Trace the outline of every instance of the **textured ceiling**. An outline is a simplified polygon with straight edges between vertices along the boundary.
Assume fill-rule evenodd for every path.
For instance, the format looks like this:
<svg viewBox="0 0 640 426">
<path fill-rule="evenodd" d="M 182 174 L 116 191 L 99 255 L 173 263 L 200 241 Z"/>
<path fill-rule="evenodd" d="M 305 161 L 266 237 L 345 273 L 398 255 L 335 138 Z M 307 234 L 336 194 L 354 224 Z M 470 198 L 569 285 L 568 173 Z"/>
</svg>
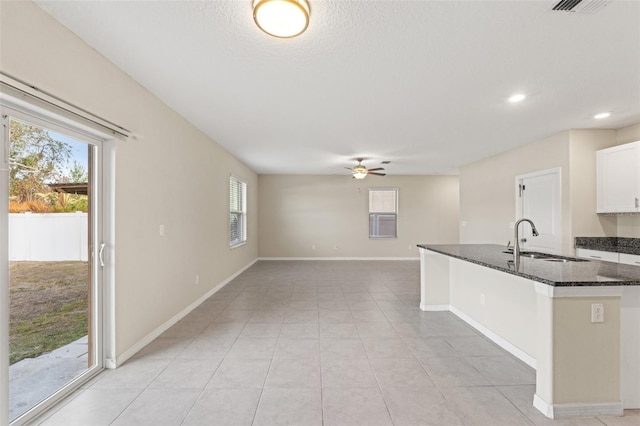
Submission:
<svg viewBox="0 0 640 426">
<path fill-rule="evenodd" d="M 640 121 L 640 1 L 612 1 L 594 14 L 552 12 L 552 1 L 310 1 L 311 22 L 307 31 L 296 39 L 277 39 L 266 35 L 253 24 L 251 1 L 36 1 L 46 11 L 259 174 L 343 174 L 356 156 L 370 159 L 364 164 L 372 168 L 389 159 L 388 174 L 454 173 L 462 165 L 571 128 L 618 128 Z M 528 94 L 527 100 L 511 105 L 505 100 L 516 91 Z M 594 113 L 612 111 L 610 119 L 593 120 Z"/>
</svg>

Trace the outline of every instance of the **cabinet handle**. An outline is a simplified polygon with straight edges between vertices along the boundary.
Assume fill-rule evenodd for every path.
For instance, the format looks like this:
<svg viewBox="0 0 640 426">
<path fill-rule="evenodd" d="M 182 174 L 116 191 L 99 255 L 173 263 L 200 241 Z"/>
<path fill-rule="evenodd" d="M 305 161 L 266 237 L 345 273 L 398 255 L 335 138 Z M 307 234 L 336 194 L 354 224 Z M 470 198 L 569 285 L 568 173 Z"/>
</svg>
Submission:
<svg viewBox="0 0 640 426">
<path fill-rule="evenodd" d="M 601 259 L 603 257 L 599 256 L 592 255 L 589 257 L 597 259 Z"/>
<path fill-rule="evenodd" d="M 637 196 L 635 199 L 635 208 L 639 208 L 640 206 L 640 200 Z"/>
</svg>

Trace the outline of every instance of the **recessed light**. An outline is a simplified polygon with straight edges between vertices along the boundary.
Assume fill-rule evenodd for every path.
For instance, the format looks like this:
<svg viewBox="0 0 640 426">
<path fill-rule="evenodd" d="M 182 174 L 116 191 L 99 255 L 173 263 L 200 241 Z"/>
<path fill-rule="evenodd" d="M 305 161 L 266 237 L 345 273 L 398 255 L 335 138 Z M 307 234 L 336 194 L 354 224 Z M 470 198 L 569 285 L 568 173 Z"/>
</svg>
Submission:
<svg viewBox="0 0 640 426">
<path fill-rule="evenodd" d="M 607 118 L 612 114 L 609 112 L 604 112 L 594 115 L 594 118 L 597 119 L 602 119 Z"/>
<path fill-rule="evenodd" d="M 515 94 L 510 97 L 509 97 L 508 101 L 511 103 L 516 103 L 521 101 L 525 99 L 526 97 L 526 95 L 519 93 L 520 94 Z"/>
</svg>

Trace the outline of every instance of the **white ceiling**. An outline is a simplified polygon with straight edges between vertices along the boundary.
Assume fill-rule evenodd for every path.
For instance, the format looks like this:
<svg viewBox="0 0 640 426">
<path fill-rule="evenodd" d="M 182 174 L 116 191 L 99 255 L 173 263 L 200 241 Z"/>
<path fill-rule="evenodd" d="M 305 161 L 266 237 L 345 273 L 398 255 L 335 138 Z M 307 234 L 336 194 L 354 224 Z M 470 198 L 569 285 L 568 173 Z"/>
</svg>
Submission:
<svg viewBox="0 0 640 426">
<path fill-rule="evenodd" d="M 382 160 L 391 160 L 387 174 L 421 174 L 456 173 L 459 166 L 571 128 L 620 128 L 640 121 L 640 1 L 612 1 L 592 15 L 549 10 L 558 1 L 345 1 L 310 0 L 311 22 L 307 31 L 295 39 L 276 39 L 260 31 L 253 22 L 251 0 L 182 1 L 36 1 L 42 8 L 255 171 L 262 174 L 349 174 L 343 167 L 355 165 L 354 157 L 366 157 L 365 166 L 377 168 Z M 528 94 L 527 100 L 511 105 L 505 100 L 516 91 Z M 612 111 L 609 119 L 593 120 L 594 113 Z"/>
</svg>

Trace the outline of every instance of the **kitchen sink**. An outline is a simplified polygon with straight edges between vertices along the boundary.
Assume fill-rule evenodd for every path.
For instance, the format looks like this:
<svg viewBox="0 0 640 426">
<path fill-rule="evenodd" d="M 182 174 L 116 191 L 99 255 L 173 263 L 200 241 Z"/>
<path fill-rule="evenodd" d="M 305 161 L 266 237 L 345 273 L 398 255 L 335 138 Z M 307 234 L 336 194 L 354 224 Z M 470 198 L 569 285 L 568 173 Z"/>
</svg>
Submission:
<svg viewBox="0 0 640 426">
<path fill-rule="evenodd" d="M 520 251 L 520 257 L 524 257 L 534 259 L 538 259 L 551 262 L 565 263 L 570 262 L 586 262 L 589 260 L 585 259 L 575 258 L 571 257 L 559 256 L 547 253 L 527 251 Z M 506 251 L 502 252 L 513 255 L 513 251 Z"/>
</svg>

